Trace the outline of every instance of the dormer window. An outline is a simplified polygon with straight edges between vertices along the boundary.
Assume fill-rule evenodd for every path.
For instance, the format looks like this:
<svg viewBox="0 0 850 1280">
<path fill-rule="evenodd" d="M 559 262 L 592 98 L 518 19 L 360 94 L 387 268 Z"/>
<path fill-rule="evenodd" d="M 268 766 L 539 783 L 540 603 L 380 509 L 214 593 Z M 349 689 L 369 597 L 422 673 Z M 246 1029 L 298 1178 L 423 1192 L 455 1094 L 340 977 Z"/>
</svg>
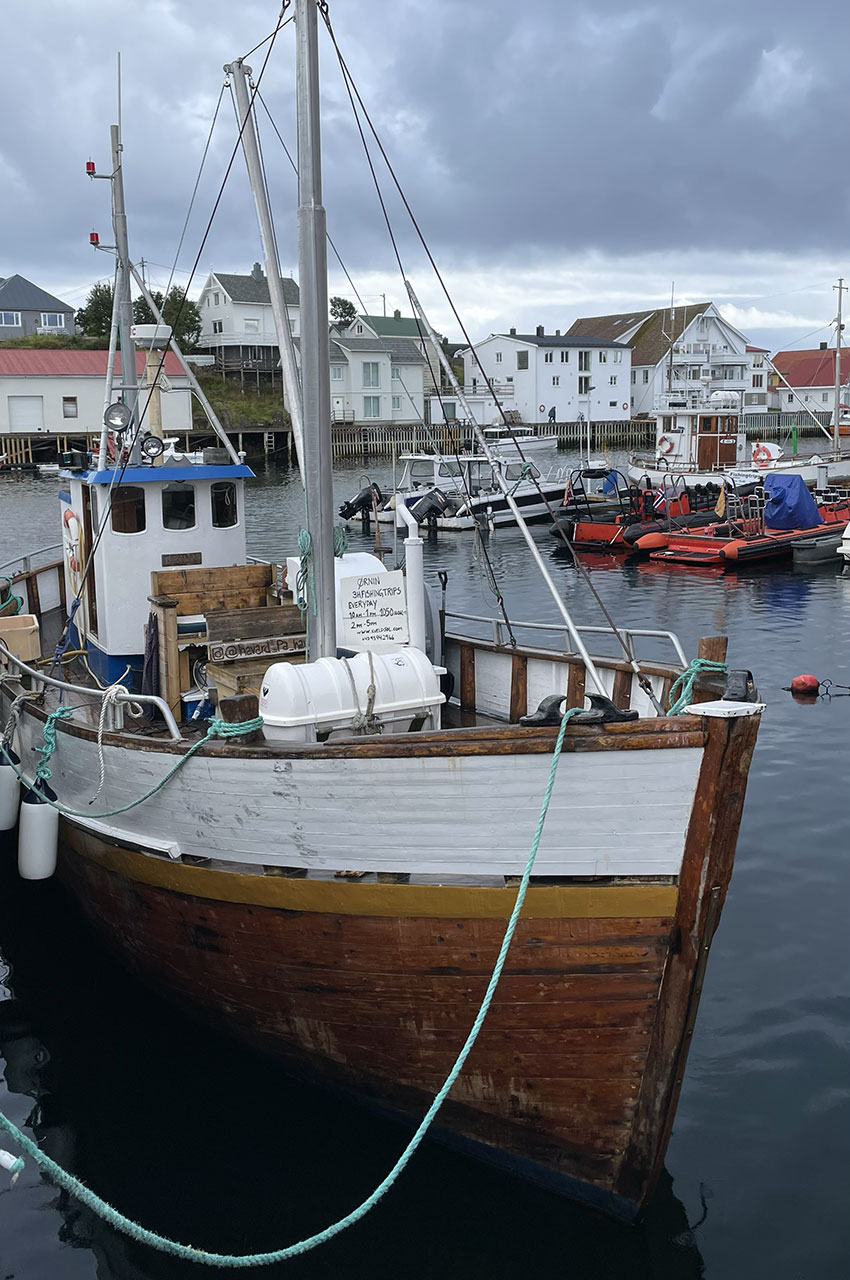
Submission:
<svg viewBox="0 0 850 1280">
<path fill-rule="evenodd" d="M 363 325 L 361 324 L 357 324 L 356 329 L 357 330 L 355 330 L 357 334 L 362 334 L 363 332 Z"/>
</svg>

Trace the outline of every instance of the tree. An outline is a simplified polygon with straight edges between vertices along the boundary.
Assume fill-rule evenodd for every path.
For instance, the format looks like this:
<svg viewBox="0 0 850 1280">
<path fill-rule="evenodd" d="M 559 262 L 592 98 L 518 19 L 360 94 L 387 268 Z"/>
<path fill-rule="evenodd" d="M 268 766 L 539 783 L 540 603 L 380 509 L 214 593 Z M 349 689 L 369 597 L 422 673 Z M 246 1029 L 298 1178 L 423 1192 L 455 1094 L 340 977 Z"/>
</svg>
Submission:
<svg viewBox="0 0 850 1280">
<path fill-rule="evenodd" d="M 87 297 L 85 304 L 76 312 L 76 323 L 86 337 L 108 339 L 111 327 L 113 296 L 113 289 L 111 284 L 103 282 L 94 284 Z"/>
<path fill-rule="evenodd" d="M 332 319 L 340 324 L 347 325 L 353 322 L 357 314 L 354 304 L 348 299 L 341 297 L 334 297 L 330 299 L 330 314 Z"/>
<path fill-rule="evenodd" d="M 151 295 L 165 323 L 172 328 L 175 341 L 182 350 L 192 350 L 198 342 L 202 326 L 200 311 L 196 303 L 185 298 L 185 289 L 179 286 L 172 286 L 165 297 L 160 291 L 152 290 Z M 152 324 L 156 322 L 152 311 L 144 297 L 138 297 L 133 304 L 133 318 L 135 324 Z"/>
</svg>

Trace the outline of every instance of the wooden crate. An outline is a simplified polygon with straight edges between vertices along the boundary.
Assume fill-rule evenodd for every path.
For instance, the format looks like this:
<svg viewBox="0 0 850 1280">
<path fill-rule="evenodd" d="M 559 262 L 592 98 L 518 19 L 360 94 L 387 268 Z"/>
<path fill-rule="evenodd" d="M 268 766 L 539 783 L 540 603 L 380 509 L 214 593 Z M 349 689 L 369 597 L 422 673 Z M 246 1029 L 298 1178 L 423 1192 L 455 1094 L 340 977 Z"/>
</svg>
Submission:
<svg viewBox="0 0 850 1280">
<path fill-rule="evenodd" d="M 220 697 L 244 693 L 253 693 L 259 695 L 262 679 L 272 662 L 284 661 L 304 662 L 304 653 L 288 656 L 282 656 L 272 659 L 266 658 L 224 663 L 208 663 L 206 667 L 207 679 L 210 685 L 214 684 Z"/>
</svg>

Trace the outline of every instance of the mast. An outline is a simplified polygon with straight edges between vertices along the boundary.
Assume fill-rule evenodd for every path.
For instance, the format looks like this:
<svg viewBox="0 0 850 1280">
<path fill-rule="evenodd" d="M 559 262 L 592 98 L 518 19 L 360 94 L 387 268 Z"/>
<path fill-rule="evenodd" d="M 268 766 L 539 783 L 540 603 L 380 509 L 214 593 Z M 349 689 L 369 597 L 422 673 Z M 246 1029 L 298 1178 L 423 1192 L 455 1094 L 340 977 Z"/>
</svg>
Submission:
<svg viewBox="0 0 850 1280">
<path fill-rule="evenodd" d="M 311 563 L 315 612 L 308 610 L 310 659 L 336 655 L 336 603 L 333 534 L 332 452 L 330 410 L 326 219 L 322 201 L 317 18 L 317 0 L 295 0 L 297 59 L 297 127 L 299 279 L 301 291 L 301 340 L 305 470 L 304 478 L 312 553 Z"/>
<path fill-rule="evenodd" d="M 675 331 L 675 316 L 674 301 L 675 281 L 671 285 L 670 322 L 669 346 L 667 376 L 667 389 L 668 395 L 672 393 L 673 371 L 673 354 Z"/>
<path fill-rule="evenodd" d="M 838 285 L 832 287 L 838 291 L 838 306 L 836 328 L 835 377 L 833 437 L 834 453 L 837 459 L 840 455 L 840 432 L 839 428 L 840 412 L 841 380 L 841 361 L 842 319 L 842 300 L 845 289 L 843 278 L 839 278 Z"/>
<path fill-rule="evenodd" d="M 254 199 L 263 249 L 270 300 L 278 341 L 283 379 L 298 463 L 303 483 L 305 472 L 303 461 L 303 414 L 300 384 L 289 316 L 285 301 L 275 238 L 254 122 L 250 109 L 247 82 L 252 70 L 240 58 L 223 68 L 232 82 L 244 156 Z"/>
<path fill-rule="evenodd" d="M 112 161 L 112 209 L 118 268 L 115 282 L 117 322 L 120 344 L 121 374 L 121 388 L 132 412 L 132 447 L 130 457 L 130 464 L 138 464 L 141 458 L 139 418 L 138 388 L 134 345 L 131 338 L 132 312 L 127 225 L 124 197 L 120 125 L 111 125 L 110 130 Z"/>
</svg>

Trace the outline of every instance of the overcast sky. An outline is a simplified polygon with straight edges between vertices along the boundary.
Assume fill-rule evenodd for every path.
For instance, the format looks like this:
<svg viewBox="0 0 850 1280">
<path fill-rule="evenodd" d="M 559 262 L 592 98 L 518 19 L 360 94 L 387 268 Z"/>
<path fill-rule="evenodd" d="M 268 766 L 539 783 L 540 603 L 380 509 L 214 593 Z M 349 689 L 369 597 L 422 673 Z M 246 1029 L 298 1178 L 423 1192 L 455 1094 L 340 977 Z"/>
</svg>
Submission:
<svg viewBox="0 0 850 1280">
<path fill-rule="evenodd" d="M 338 41 L 472 339 L 510 327 L 564 329 L 578 316 L 669 304 L 672 281 L 678 302 L 712 299 L 753 340 L 771 348 L 830 340 L 838 275 L 850 276 L 850 178 L 846 81 L 850 10 L 847 0 L 716 0 L 708 7 L 671 0 L 523 0 L 329 0 Z M 275 27 L 276 0 L 3 0 L 5 104 L 0 132 L 0 276 L 19 273 L 78 306 L 95 279 L 111 276 L 111 261 L 87 246 L 91 228 L 110 241 L 107 183 L 87 181 L 83 167 L 90 155 L 106 171 L 110 125 L 116 118 L 116 52 L 122 55 L 125 176 L 132 256 L 149 260 L 154 284 L 166 284 L 229 59 L 245 53 Z M 369 311 L 408 307 L 331 47 L 323 40 L 323 136 L 328 227 Z M 209 270 L 247 271 L 262 254 L 241 155 L 234 165 L 192 286 L 197 291 Z M 229 92 L 224 98 L 175 280 L 186 283 L 236 137 Z M 284 272 L 296 268 L 295 178 L 262 110 L 261 127 Z M 462 336 L 395 199 L 389 202 L 404 264 L 436 327 L 455 340 Z M 294 149 L 292 27 L 279 33 L 260 91 L 283 138 Z M 331 257 L 331 293 L 352 293 Z M 249 59 L 258 75 L 266 45 Z"/>
</svg>

